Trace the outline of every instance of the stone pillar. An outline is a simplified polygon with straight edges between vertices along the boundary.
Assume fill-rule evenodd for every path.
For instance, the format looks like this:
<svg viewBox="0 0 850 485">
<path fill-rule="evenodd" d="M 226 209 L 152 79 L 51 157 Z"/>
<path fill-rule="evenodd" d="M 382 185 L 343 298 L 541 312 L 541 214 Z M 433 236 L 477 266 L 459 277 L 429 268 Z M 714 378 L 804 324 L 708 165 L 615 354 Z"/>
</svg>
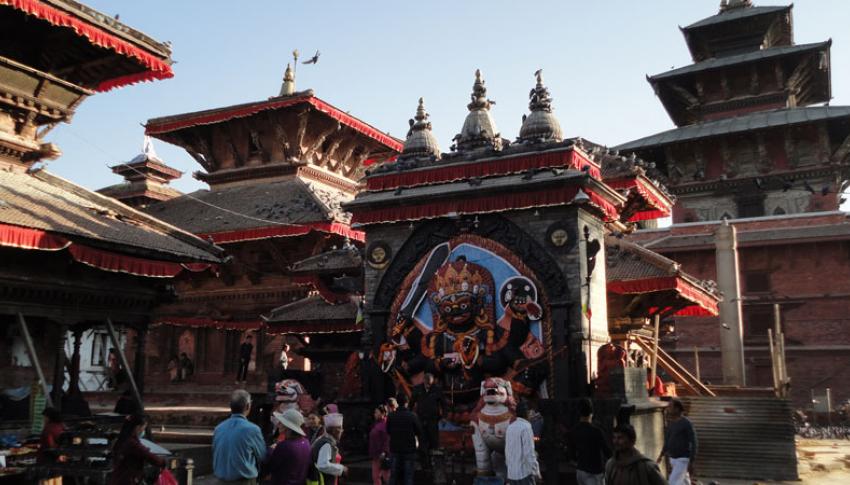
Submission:
<svg viewBox="0 0 850 485">
<path fill-rule="evenodd" d="M 53 387 L 51 394 L 54 407 L 61 410 L 62 396 L 62 389 L 64 385 L 65 349 L 66 336 L 68 329 L 68 325 L 60 325 L 58 342 L 56 348 L 56 356 L 54 368 Z"/>
<path fill-rule="evenodd" d="M 73 332 L 74 337 L 73 350 L 69 372 L 69 394 L 76 394 L 80 393 L 79 383 L 80 375 L 80 356 L 81 340 L 83 331 L 81 329 L 75 328 Z"/>
<path fill-rule="evenodd" d="M 736 229 L 725 219 L 715 233 L 716 259 L 716 264 L 718 288 L 723 294 L 723 299 L 719 305 L 720 331 L 723 383 L 727 385 L 735 385 L 742 386 L 746 385 L 743 349 L 743 332 L 738 258 Z"/>
</svg>

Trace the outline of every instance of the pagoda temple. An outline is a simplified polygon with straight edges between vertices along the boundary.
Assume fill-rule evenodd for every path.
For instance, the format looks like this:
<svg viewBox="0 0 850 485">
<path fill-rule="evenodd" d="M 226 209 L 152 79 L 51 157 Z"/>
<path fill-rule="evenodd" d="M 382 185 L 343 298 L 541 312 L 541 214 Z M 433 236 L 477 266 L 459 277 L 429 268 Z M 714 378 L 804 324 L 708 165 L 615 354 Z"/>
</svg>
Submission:
<svg viewBox="0 0 850 485">
<path fill-rule="evenodd" d="M 726 379 L 719 342 L 732 332 L 740 332 L 743 347 L 738 384 L 772 389 L 786 396 L 788 383 L 778 381 L 769 349 L 768 331 L 784 333 L 790 395 L 796 405 L 810 407 L 813 395 L 822 396 L 829 387 L 836 402 L 850 397 L 850 374 L 842 371 L 850 364 L 850 320 L 845 309 L 850 283 L 847 253 L 850 242 L 850 219 L 839 209 L 850 171 L 850 106 L 832 106 L 830 41 L 795 44 L 791 6 L 756 6 L 748 1 L 724 1 L 720 12 L 681 29 L 695 63 L 647 78 L 677 128 L 618 145 L 619 152 L 654 161 L 670 192 L 676 196 L 672 228 L 638 231 L 631 238 L 645 247 L 677 260 L 683 267 L 700 278 L 720 280 L 720 273 L 729 272 L 731 286 L 723 289 L 728 301 L 740 301 L 740 308 L 721 318 L 699 318 L 677 324 L 664 348 L 694 370 L 697 352 L 703 379 L 718 383 Z M 716 234 L 725 219 L 737 232 L 738 267 L 723 269 L 716 264 Z"/>
<path fill-rule="evenodd" d="M 182 172 L 168 166 L 157 156 L 150 138 L 146 136 L 142 152 L 130 161 L 110 167 L 114 173 L 123 177 L 126 182 L 97 190 L 102 194 L 116 199 L 132 207 L 143 208 L 153 203 L 171 199 L 181 195 L 179 191 L 168 185 L 169 182 L 182 177 Z"/>
<path fill-rule="evenodd" d="M 299 334 L 292 341 L 294 362 L 288 367 L 292 372 L 311 369 L 308 359 L 329 353 L 302 351 L 305 346 L 320 347 L 336 331 L 345 342 L 329 360 L 338 363 L 338 373 L 331 365 L 323 375 L 341 377 L 344 363 L 359 341 L 361 330 L 348 305 L 337 306 L 339 293 L 321 263 L 313 264 L 309 259 L 329 251 L 355 251 L 365 238 L 363 232 L 351 228 L 350 217 L 340 206 L 355 197 L 359 180 L 367 166 L 393 158 L 401 149 L 400 141 L 318 98 L 312 90 L 296 91 L 294 71 L 288 65 L 279 95 L 260 101 L 148 120 L 146 134 L 184 148 L 201 166 L 194 176 L 210 187 L 146 207 L 148 214 L 224 246 L 232 260 L 221 268 L 219 276 L 199 275 L 176 284 L 177 299 L 156 309 L 157 331 L 149 337 L 165 343 L 158 351 L 149 353 L 151 377 L 157 382 L 168 383 L 167 364 L 174 356 L 185 352 L 195 363 L 195 384 L 218 384 L 227 373 L 230 381 L 237 371 L 239 347 L 247 335 L 253 335 L 254 352 L 250 384 L 265 389 L 266 378 L 280 374 L 279 356 L 288 335 Z M 301 315 L 292 328 L 282 322 L 265 327 L 263 317 L 277 317 L 281 306 L 294 305 L 291 313 Z M 313 333 L 326 334 L 311 340 L 302 338 Z M 327 382 L 328 390 L 340 387 L 332 382 Z"/>
<path fill-rule="evenodd" d="M 0 354 L 8 356 L 0 373 L 0 388 L 17 388 L 21 397 L 30 394 L 33 421 L 38 421 L 43 403 L 59 408 L 67 415 L 87 415 L 89 410 L 81 395 L 80 376 L 81 359 L 93 359 L 89 364 L 105 367 L 108 347 L 116 350 L 139 406 L 143 388 L 145 336 L 153 307 L 170 298 L 169 284 L 187 272 L 214 270 L 222 261 L 223 251 L 209 242 L 48 172 L 42 164 L 61 155 L 59 148 L 45 139 L 52 128 L 70 121 L 76 109 L 89 95 L 143 81 L 172 77 L 169 47 L 110 17 L 77 2 L 61 0 L 0 1 L 0 262 L 0 327 L 5 338 L 0 339 Z M 89 357 L 79 352 L 84 331 L 102 336 L 102 346 Z M 66 336 L 73 335 L 67 392 L 65 388 Z M 28 416 L 3 415 L 2 420 L 11 424 Z"/>
</svg>

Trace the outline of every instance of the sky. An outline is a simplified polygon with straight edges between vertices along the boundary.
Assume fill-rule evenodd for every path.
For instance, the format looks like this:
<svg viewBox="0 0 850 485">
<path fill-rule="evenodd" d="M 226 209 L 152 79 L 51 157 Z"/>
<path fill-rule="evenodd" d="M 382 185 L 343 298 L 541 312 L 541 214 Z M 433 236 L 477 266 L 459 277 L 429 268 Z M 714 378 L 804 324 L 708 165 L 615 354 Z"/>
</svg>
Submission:
<svg viewBox="0 0 850 485">
<path fill-rule="evenodd" d="M 58 126 L 46 139 L 58 144 L 64 155 L 48 165 L 51 171 L 94 190 L 121 181 L 108 167 L 131 159 L 142 150 L 143 123 L 150 118 L 261 100 L 278 94 L 283 73 L 293 49 L 299 49 L 303 59 L 321 50 L 317 65 L 298 65 L 297 89 L 313 88 L 318 97 L 396 137 L 403 138 L 420 96 L 424 97 L 436 136 L 445 152 L 464 121 L 476 67 L 482 69 L 490 98 L 498 102 L 491 112 L 504 138 L 516 138 L 537 68 L 541 69 L 554 99 L 553 106 L 567 137 L 580 136 L 609 147 L 674 127 L 644 77 L 692 63 L 679 28 L 716 13 L 720 0 L 563 0 L 559 1 L 453 0 L 411 1 L 239 0 L 84 0 L 89 5 L 161 41 L 172 42 L 175 78 L 129 86 L 91 97 L 79 107 L 72 123 Z M 850 0 L 795 0 L 793 9 L 796 43 L 817 42 L 832 38 L 832 105 L 850 104 Z M 180 148 L 156 140 L 156 152 L 168 164 L 186 173 L 172 185 L 186 193 L 205 186 L 190 176 L 201 167 Z M 757 5 L 783 5 L 787 2 L 755 0 Z"/>
</svg>

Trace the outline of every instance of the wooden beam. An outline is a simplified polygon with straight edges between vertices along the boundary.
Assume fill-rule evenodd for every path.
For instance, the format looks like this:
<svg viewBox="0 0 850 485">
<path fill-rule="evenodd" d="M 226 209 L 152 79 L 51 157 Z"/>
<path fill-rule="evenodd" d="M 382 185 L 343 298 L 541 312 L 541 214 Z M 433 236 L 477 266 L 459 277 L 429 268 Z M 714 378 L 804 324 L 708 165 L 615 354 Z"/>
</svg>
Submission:
<svg viewBox="0 0 850 485">
<path fill-rule="evenodd" d="M 650 385 L 654 387 L 657 374 L 657 366 L 659 342 L 660 322 L 660 317 L 657 313 L 654 318 L 653 341 L 653 349 L 651 355 L 651 364 Z"/>
<path fill-rule="evenodd" d="M 48 407 L 53 407 L 53 401 L 39 360 L 34 346 L 32 338 L 29 332 L 27 324 L 22 313 L 17 313 L 17 318 L 22 335 L 23 335 L 28 354 L 32 364 L 35 369 L 45 397 L 46 403 Z"/>
</svg>

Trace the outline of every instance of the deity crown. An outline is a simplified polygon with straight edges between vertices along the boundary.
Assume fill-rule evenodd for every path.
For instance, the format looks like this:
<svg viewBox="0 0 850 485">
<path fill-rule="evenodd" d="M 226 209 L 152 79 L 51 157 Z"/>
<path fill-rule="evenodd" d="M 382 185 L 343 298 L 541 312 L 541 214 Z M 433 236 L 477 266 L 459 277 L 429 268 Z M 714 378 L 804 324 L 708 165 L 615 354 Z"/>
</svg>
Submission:
<svg viewBox="0 0 850 485">
<path fill-rule="evenodd" d="M 469 263 L 465 261 L 456 261 L 445 265 L 438 270 L 431 281 L 431 287 L 432 291 L 437 292 L 441 298 L 447 295 L 458 293 L 469 293 L 476 294 L 482 289 L 482 285 L 487 282 L 486 274 L 487 270 L 483 267 L 473 263 Z"/>
</svg>

